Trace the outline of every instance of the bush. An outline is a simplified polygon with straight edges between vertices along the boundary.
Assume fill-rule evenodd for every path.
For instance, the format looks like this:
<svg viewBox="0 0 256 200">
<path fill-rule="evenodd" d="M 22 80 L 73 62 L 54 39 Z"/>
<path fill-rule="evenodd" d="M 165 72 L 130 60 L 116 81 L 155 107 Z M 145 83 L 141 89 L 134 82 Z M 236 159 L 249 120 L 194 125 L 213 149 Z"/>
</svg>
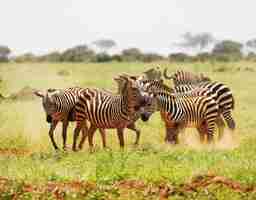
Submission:
<svg viewBox="0 0 256 200">
<path fill-rule="evenodd" d="M 143 55 L 141 51 L 139 49 L 135 48 L 129 48 L 131 49 L 127 49 L 123 50 L 121 56 L 122 56 L 122 60 L 124 61 L 131 62 L 138 61 L 142 61 Z"/>
<path fill-rule="evenodd" d="M 172 53 L 174 54 L 169 54 L 168 59 L 170 60 L 168 61 L 175 62 L 188 62 L 192 60 L 192 59 L 193 58 L 188 55 L 184 53 Z"/>
<path fill-rule="evenodd" d="M 223 62 L 230 62 L 231 61 L 231 57 L 229 55 L 223 54 L 219 54 L 221 55 L 215 55 L 214 57 L 216 61 Z"/>
<path fill-rule="evenodd" d="M 37 59 L 40 61 L 53 62 L 60 62 L 62 58 L 62 57 L 61 53 L 57 52 L 51 52 L 51 53 L 41 56 Z"/>
<path fill-rule="evenodd" d="M 90 62 L 95 60 L 95 55 L 94 51 L 90 49 L 85 45 L 81 45 L 70 48 L 64 51 L 61 56 L 61 61 L 68 62 Z"/>
<path fill-rule="evenodd" d="M 212 55 L 210 53 L 204 52 L 206 53 L 201 53 L 197 54 L 194 58 L 194 61 L 205 62 L 210 61 L 212 59 Z"/>
<path fill-rule="evenodd" d="M 253 52 L 251 52 L 246 56 L 246 60 L 250 61 L 254 61 L 255 63 L 256 59 L 256 54 Z"/>
<path fill-rule="evenodd" d="M 152 53 L 146 53 L 148 54 L 143 54 L 142 59 L 143 62 L 152 62 L 159 61 L 164 59 L 164 57 L 158 54 Z"/>
<path fill-rule="evenodd" d="M 25 53 L 25 54 L 18 56 L 14 58 L 14 61 L 18 63 L 27 62 L 36 62 L 37 60 L 37 58 L 34 54 L 30 53 Z"/>
<path fill-rule="evenodd" d="M 104 62 L 108 62 L 112 61 L 112 57 L 109 55 L 105 53 L 99 53 L 101 54 L 97 54 L 96 57 L 96 62 L 101 62 L 99 63 Z"/>
<path fill-rule="evenodd" d="M 122 56 L 117 54 L 116 54 L 112 56 L 112 61 L 122 62 L 123 60 Z"/>
</svg>

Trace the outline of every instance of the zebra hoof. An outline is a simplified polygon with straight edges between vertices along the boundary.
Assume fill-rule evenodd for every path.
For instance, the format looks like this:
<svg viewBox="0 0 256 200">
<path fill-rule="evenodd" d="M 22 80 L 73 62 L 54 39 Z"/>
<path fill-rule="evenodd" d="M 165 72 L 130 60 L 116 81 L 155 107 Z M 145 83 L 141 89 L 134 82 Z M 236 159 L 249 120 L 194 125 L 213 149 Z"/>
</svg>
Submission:
<svg viewBox="0 0 256 200">
<path fill-rule="evenodd" d="M 74 152 L 77 152 L 79 150 L 75 148 L 72 148 L 73 153 Z"/>
</svg>

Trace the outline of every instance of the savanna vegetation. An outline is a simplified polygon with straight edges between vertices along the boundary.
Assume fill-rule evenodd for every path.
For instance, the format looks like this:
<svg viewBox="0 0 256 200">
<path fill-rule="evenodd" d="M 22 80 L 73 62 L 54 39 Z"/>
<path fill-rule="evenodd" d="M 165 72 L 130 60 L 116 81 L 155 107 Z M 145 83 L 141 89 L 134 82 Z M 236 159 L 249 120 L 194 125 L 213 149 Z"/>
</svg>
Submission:
<svg viewBox="0 0 256 200">
<path fill-rule="evenodd" d="M 85 199 L 92 200 L 115 199 L 233 199 L 256 199 L 256 168 L 255 103 L 256 96 L 255 91 L 256 80 L 254 63 L 246 61 L 236 62 L 197 62 L 180 64 L 163 61 L 147 64 L 140 62 L 81 63 L 0 63 L 0 93 L 3 97 L 0 102 L 0 199 Z M 32 95 L 33 89 L 64 88 L 73 86 L 105 88 L 113 91 L 117 90 L 113 77 L 123 72 L 135 74 L 139 74 L 156 65 L 162 68 L 167 67 L 171 73 L 180 68 L 196 72 L 203 72 L 207 75 L 230 86 L 234 94 L 236 103 L 234 112 L 237 128 L 234 134 L 226 130 L 223 139 L 212 145 L 204 145 L 199 142 L 197 132 L 193 129 L 188 129 L 180 135 L 180 144 L 175 146 L 164 144 L 164 126 L 160 118 L 159 113 L 155 113 L 147 123 L 140 122 L 136 123 L 141 130 L 141 139 L 139 147 L 133 145 L 135 137 L 134 132 L 126 130 L 124 150 L 120 150 L 115 130 L 107 130 L 107 137 L 108 150 L 101 147 L 100 133 L 96 132 L 95 149 L 93 153 L 89 153 L 87 142 L 82 151 L 75 153 L 71 151 L 63 152 L 55 152 L 52 147 L 48 135 L 48 126 L 40 99 Z M 72 141 L 74 124 L 68 128 L 68 142 L 71 146 Z M 62 142 L 60 126 L 55 133 L 55 137 L 60 147 Z M 172 82 L 166 81 L 170 86 Z"/>
</svg>

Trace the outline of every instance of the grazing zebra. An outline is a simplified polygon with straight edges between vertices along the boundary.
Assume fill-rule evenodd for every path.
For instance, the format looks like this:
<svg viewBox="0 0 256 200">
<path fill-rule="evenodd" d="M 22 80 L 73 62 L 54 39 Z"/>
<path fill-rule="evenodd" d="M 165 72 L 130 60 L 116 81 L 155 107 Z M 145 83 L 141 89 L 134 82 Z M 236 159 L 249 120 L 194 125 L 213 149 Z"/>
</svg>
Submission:
<svg viewBox="0 0 256 200">
<path fill-rule="evenodd" d="M 177 96 L 172 93 L 162 91 L 156 92 L 155 90 L 154 97 L 155 97 L 151 106 L 149 107 L 154 107 L 153 111 L 160 111 L 161 117 L 165 123 L 166 129 L 166 136 L 165 140 L 175 144 L 178 143 L 178 134 L 180 130 L 190 126 L 192 127 L 196 127 L 200 134 L 200 139 L 203 139 L 204 133 L 207 132 L 207 138 L 208 142 L 211 142 L 213 138 L 215 125 L 216 125 L 216 120 L 219 114 L 218 106 L 215 100 L 210 96 Z"/>
<path fill-rule="evenodd" d="M 74 138 L 73 149 L 76 149 L 76 141 L 83 123 L 86 120 L 90 121 L 91 125 L 88 132 L 89 140 L 89 144 L 91 148 L 93 145 L 93 135 L 97 128 L 105 129 L 116 128 L 119 140 L 120 146 L 123 147 L 124 145 L 123 131 L 130 123 L 134 121 L 135 113 L 149 102 L 150 97 L 146 94 L 142 92 L 138 83 L 134 80 L 128 76 L 123 75 L 113 79 L 116 81 L 124 80 L 124 87 L 120 94 L 107 94 L 98 89 L 85 89 L 79 97 L 78 102 L 75 106 L 76 116 L 77 125 L 74 132 Z M 82 139 L 79 146 L 85 141 Z"/>
<path fill-rule="evenodd" d="M 198 75 L 195 74 L 191 72 L 181 70 L 177 70 L 172 76 L 168 76 L 167 73 L 167 68 L 165 68 L 163 73 L 165 78 L 168 79 L 172 79 L 175 86 L 179 85 L 188 84 L 196 84 L 207 81 L 208 82 L 212 80 L 210 78 L 206 76 L 202 73 Z"/>
<path fill-rule="evenodd" d="M 178 75 L 183 73 L 176 73 L 175 76 L 180 83 L 187 83 L 191 82 L 190 79 L 194 79 L 194 82 L 197 82 L 197 84 L 176 84 L 174 88 L 174 91 L 178 93 L 191 92 L 196 89 L 196 90 L 200 91 L 201 89 L 200 95 L 212 95 L 219 106 L 220 112 L 227 124 L 229 128 L 229 129 L 234 130 L 235 128 L 235 122 L 233 118 L 231 113 L 234 108 L 235 101 L 232 93 L 230 89 L 225 85 L 221 83 L 217 82 L 211 82 L 206 80 L 202 81 L 195 81 L 195 77 L 193 78 L 191 77 L 180 76 Z M 217 120 L 219 121 L 220 126 L 224 127 L 224 123 L 222 119 Z M 222 136 L 222 133 L 219 135 Z M 166 70 L 165 73 L 166 75 Z"/>
<path fill-rule="evenodd" d="M 59 121 L 62 121 L 62 129 L 63 145 L 63 149 L 66 150 L 67 128 L 69 124 L 69 121 L 75 121 L 75 118 L 74 107 L 78 99 L 78 97 L 80 93 L 83 89 L 78 87 L 74 87 L 72 88 L 68 88 L 63 90 L 57 89 L 48 89 L 45 93 L 41 91 L 37 91 L 36 90 L 35 95 L 41 98 L 42 98 L 42 104 L 46 114 L 46 121 L 51 124 L 50 126 L 49 135 L 53 146 L 57 151 L 58 147 L 54 139 L 54 131 Z M 86 136 L 86 124 L 85 124 L 82 130 L 83 131 L 83 135 L 85 134 Z"/>
</svg>

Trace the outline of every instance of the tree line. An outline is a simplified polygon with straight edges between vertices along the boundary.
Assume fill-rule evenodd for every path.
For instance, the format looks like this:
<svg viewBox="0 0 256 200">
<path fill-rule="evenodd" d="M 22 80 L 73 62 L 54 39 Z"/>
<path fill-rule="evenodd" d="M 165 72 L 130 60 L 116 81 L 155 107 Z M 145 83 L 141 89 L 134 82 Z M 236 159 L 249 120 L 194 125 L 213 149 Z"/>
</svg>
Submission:
<svg viewBox="0 0 256 200">
<path fill-rule="evenodd" d="M 202 62 L 212 60 L 227 62 L 232 61 L 237 61 L 242 59 L 246 59 L 256 61 L 256 39 L 251 39 L 244 43 L 232 40 L 218 40 L 209 33 L 202 33 L 194 34 L 187 32 L 180 37 L 182 37 L 182 41 L 178 43 L 174 43 L 171 45 L 178 47 L 178 53 L 170 53 L 167 57 L 156 53 L 146 53 L 137 48 L 130 48 L 122 50 L 120 53 L 111 55 L 107 52 L 118 44 L 114 40 L 108 39 L 103 39 L 97 40 L 91 43 L 98 49 L 98 53 L 92 48 L 85 44 L 75 46 L 67 49 L 61 52 L 56 51 L 41 55 L 35 55 L 31 53 L 26 53 L 22 55 L 10 57 L 11 49 L 7 46 L 0 46 L 0 62 L 6 62 L 10 61 L 15 62 L 108 62 L 112 61 L 121 62 L 133 62 L 137 61 L 142 62 L 152 62 L 162 60 L 167 60 L 175 62 L 183 62 L 200 61 Z M 195 53 L 193 56 L 185 52 L 189 50 L 193 51 Z"/>
</svg>

